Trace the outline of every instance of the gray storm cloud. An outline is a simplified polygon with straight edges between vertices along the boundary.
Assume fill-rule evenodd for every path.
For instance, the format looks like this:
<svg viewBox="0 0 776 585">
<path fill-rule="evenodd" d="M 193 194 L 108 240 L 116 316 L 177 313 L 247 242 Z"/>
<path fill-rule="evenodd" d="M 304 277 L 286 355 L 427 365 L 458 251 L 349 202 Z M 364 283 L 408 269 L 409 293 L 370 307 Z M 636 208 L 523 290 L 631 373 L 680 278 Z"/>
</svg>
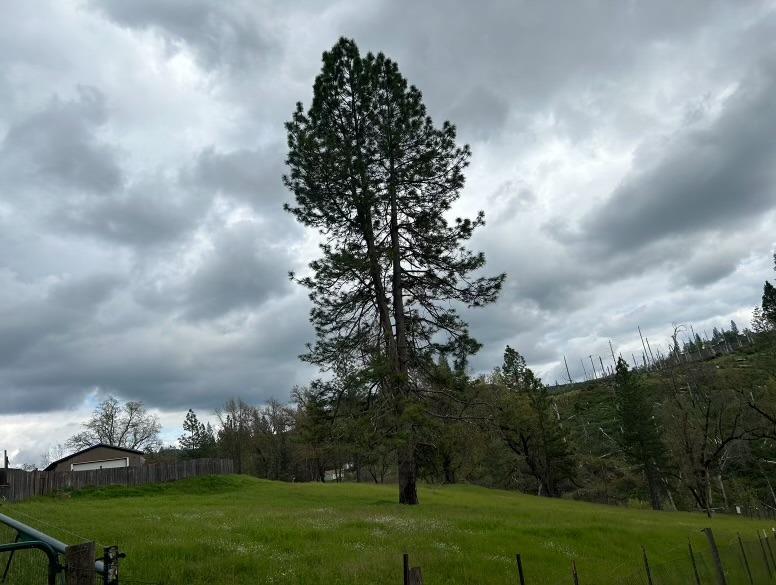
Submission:
<svg viewBox="0 0 776 585">
<path fill-rule="evenodd" d="M 342 35 L 353 37 L 364 50 L 384 50 L 422 92 L 436 122 L 449 118 L 475 152 L 460 213 L 484 208 L 488 222 L 471 244 L 486 253 L 489 272 L 510 275 L 498 304 L 466 315 L 484 349 L 470 364 L 476 373 L 497 366 L 506 343 L 516 347 L 552 381 L 563 354 L 587 351 L 613 337 L 625 345 L 638 324 L 657 340 L 677 320 L 722 325 L 747 313 L 767 277 L 776 224 L 776 107 L 776 7 L 773 2 L 530 3 L 526 2 L 322 2 L 116 1 L 15 3 L 0 22 L 0 395 L 0 434 L 21 428 L 13 413 L 68 413 L 88 398 L 112 392 L 170 412 L 194 407 L 208 412 L 233 395 L 255 402 L 288 397 L 290 389 L 316 375 L 297 359 L 312 338 L 306 294 L 286 278 L 316 256 L 316 241 L 283 211 L 284 125 L 298 99 L 308 104 L 322 53 Z"/>
</svg>

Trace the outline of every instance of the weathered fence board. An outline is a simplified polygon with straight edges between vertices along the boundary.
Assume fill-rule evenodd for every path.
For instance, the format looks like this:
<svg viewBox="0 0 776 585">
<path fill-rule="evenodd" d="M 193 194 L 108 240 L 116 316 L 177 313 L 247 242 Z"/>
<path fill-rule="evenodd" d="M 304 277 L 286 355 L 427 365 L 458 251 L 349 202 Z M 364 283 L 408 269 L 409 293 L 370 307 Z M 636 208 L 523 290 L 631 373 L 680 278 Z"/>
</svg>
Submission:
<svg viewBox="0 0 776 585">
<path fill-rule="evenodd" d="M 233 474 L 234 470 L 233 461 L 226 459 L 194 459 L 170 463 L 150 464 L 141 466 L 98 470 L 62 472 L 28 471 L 13 469 L 8 470 L 7 485 L 0 493 L 7 501 L 16 502 L 25 500 L 35 496 L 48 495 L 67 490 L 75 490 L 88 487 L 99 487 L 112 485 L 135 486 L 173 481 L 198 476 Z"/>
</svg>

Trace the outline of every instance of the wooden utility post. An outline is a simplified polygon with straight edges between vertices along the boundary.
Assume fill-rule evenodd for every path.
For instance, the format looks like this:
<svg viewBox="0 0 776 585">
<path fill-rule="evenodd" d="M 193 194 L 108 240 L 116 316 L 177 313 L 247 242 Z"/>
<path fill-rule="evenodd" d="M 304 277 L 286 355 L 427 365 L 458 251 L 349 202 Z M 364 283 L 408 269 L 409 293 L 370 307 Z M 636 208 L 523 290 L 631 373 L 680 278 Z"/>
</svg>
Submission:
<svg viewBox="0 0 776 585">
<path fill-rule="evenodd" d="M 67 547 L 65 554 L 66 572 L 66 585 L 94 585 L 96 578 L 95 563 L 96 547 L 94 542 L 87 542 Z"/>
<path fill-rule="evenodd" d="M 9 461 L 7 456 L 7 452 L 5 449 L 3 452 L 3 459 L 2 466 L 0 466 L 0 502 L 8 497 L 5 492 L 9 491 L 8 488 L 10 481 L 8 473 L 8 469 Z"/>
</svg>

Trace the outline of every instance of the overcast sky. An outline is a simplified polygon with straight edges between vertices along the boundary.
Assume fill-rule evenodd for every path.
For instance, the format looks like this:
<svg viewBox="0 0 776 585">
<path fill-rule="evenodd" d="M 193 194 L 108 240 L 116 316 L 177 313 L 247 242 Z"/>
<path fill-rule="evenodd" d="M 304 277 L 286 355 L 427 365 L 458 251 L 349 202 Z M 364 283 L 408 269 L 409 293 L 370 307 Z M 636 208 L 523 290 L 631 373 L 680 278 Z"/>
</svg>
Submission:
<svg viewBox="0 0 776 585">
<path fill-rule="evenodd" d="M 382 51 L 394 58 L 409 81 L 421 89 L 433 119 L 453 121 L 474 152 L 458 213 L 486 212 L 487 222 L 471 243 L 487 254 L 489 271 L 509 274 L 500 302 L 465 315 L 484 348 L 471 364 L 475 373 L 497 366 L 506 343 L 516 347 L 550 384 L 561 378 L 562 356 L 567 354 L 573 376 L 581 376 L 580 357 L 608 355 L 608 339 L 626 355 L 640 346 L 636 325 L 663 348 L 673 322 L 691 323 L 697 331 L 736 322 L 745 327 L 771 269 L 776 225 L 776 3 L 748 1 L 494 1 L 342 0 L 337 2 L 234 0 L 34 0 L 4 3 L 0 23 L 0 448 L 9 448 L 16 462 L 37 462 L 45 449 L 72 434 L 97 399 L 109 394 L 143 401 L 162 416 L 168 441 L 175 437 L 186 408 L 208 414 L 228 397 L 240 396 L 252 403 L 287 398 L 291 387 L 316 375 L 296 358 L 312 338 L 306 293 L 287 280 L 287 271 L 303 269 L 316 252 L 315 239 L 281 209 L 289 197 L 281 183 L 285 153 L 284 125 L 298 100 L 308 105 L 321 54 L 343 35 L 354 38 L 363 51 Z"/>
</svg>

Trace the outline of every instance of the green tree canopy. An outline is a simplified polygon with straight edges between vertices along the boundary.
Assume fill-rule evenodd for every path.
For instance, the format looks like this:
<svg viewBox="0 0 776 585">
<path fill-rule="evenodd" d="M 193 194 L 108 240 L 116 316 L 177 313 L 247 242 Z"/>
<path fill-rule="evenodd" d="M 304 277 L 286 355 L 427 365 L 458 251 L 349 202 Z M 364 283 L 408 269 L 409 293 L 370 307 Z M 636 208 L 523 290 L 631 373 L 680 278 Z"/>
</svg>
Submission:
<svg viewBox="0 0 776 585">
<path fill-rule="evenodd" d="M 460 196 L 470 155 L 468 146 L 457 146 L 455 127 L 447 122 L 437 128 L 427 114 L 420 91 L 403 78 L 396 64 L 382 54 L 361 56 L 355 42 L 343 38 L 323 56 L 323 67 L 314 84 L 312 105 L 306 113 L 300 102 L 287 125 L 289 174 L 283 180 L 294 194 L 297 205 L 286 207 L 302 224 L 319 230 L 321 257 L 310 264 L 310 273 L 298 281 L 309 289 L 313 306 L 311 317 L 318 338 L 303 359 L 325 368 L 357 372 L 390 397 L 398 437 L 400 502 L 416 504 L 414 444 L 415 427 L 424 423 L 413 405 L 424 384 L 418 383 L 437 352 L 448 352 L 463 358 L 479 348 L 456 309 L 460 306 L 479 306 L 495 301 L 505 276 L 487 277 L 475 275 L 485 264 L 484 254 L 470 252 L 463 244 L 484 221 L 482 212 L 474 220 L 459 218 L 449 224 L 447 214 Z"/>
<path fill-rule="evenodd" d="M 638 467 L 645 475 L 653 509 L 661 509 L 660 467 L 665 463 L 666 451 L 660 437 L 660 433 L 649 398 L 640 382 L 639 375 L 631 371 L 624 359 L 618 358 L 614 383 L 615 405 L 616 418 L 619 424 L 618 442 L 628 462 Z"/>
</svg>

